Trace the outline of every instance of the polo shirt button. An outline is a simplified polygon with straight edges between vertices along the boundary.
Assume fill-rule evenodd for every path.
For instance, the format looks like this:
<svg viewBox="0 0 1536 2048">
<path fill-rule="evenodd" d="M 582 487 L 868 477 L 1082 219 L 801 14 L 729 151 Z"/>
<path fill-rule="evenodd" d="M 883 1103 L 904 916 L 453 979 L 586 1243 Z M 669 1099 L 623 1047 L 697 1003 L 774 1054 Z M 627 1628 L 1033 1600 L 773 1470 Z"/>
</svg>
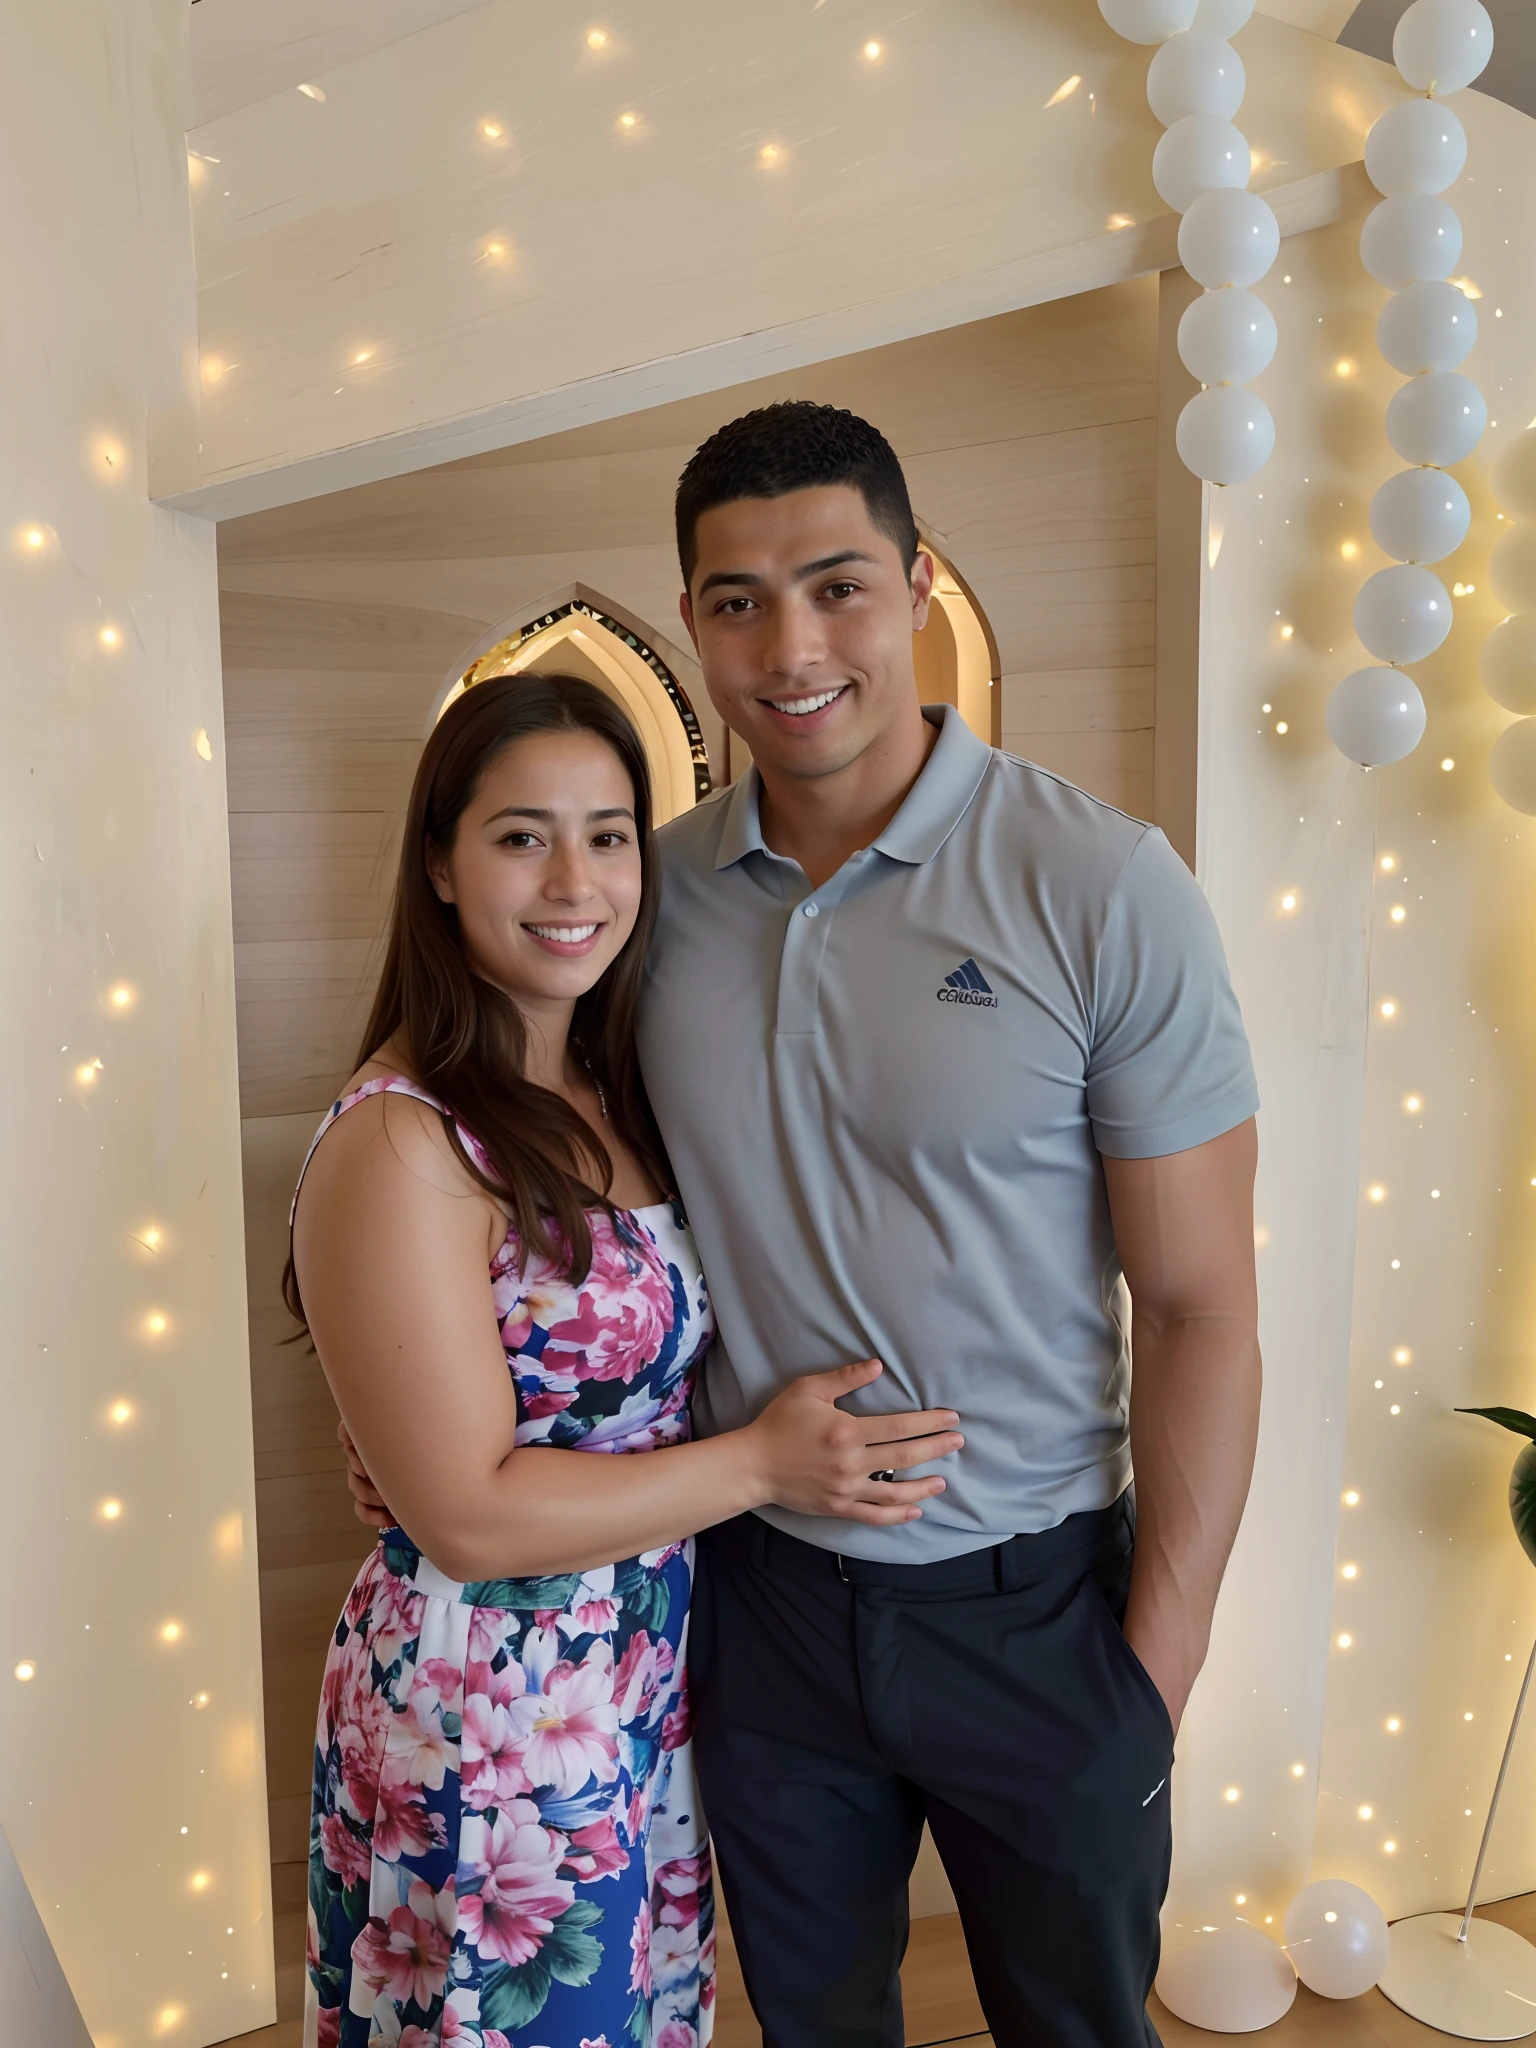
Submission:
<svg viewBox="0 0 1536 2048">
<path fill-rule="evenodd" d="M 803 907 L 803 914 L 809 918 L 815 918 L 819 913 L 819 905 L 813 901 L 806 903 Z"/>
</svg>

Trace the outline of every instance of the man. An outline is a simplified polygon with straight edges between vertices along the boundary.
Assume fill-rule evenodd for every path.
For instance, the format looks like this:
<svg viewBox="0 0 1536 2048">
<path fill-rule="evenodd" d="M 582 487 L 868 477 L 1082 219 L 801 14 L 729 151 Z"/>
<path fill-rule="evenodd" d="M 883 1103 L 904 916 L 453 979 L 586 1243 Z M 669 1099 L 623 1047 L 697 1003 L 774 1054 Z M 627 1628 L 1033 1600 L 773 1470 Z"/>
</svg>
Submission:
<svg viewBox="0 0 1536 2048">
<path fill-rule="evenodd" d="M 700 1779 L 743 1969 L 768 2048 L 899 2048 L 908 1879 L 926 1817 L 955 1891 L 983 2007 L 998 2048 L 1125 2048 L 1157 2039 L 1145 2015 L 1168 1871 L 1172 1739 L 1207 1647 L 1212 1608 L 1251 1477 L 1260 1388 L 1252 1230 L 1256 1092 L 1241 1022 L 1205 898 L 1160 833 L 974 738 L 955 712 L 919 708 L 911 653 L 932 585 L 896 456 L 873 427 L 834 409 L 792 403 L 745 416 L 711 437 L 685 469 L 676 500 L 684 612 L 714 707 L 754 755 L 751 773 L 665 830 L 663 908 L 640 1029 L 643 1070 L 708 1272 L 720 1328 L 695 1416 L 704 1432 L 745 1423 L 793 1376 L 874 1355 L 886 1370 L 858 1408 L 954 1407 L 967 1441 L 919 1522 L 884 1528 L 770 1510 L 705 1534 L 690 1649 Z M 1119 1278 L 1134 1302 L 1135 1397 Z"/>
<path fill-rule="evenodd" d="M 753 751 L 752 772 L 664 830 L 664 896 L 639 1034 L 645 1077 L 702 1253 L 720 1327 L 694 1414 L 701 1432 L 740 1426 L 795 1376 L 877 1356 L 885 1372 L 854 1404 L 861 1412 L 954 1408 L 966 1441 L 919 1521 L 888 1527 L 768 1510 L 705 1533 L 689 1639 L 696 1759 L 739 1955 L 767 2048 L 899 2048 L 908 1882 L 926 1818 L 956 1893 L 980 1997 L 997 2048 L 1144 2048 L 1170 1849 L 1168 1771 L 1251 1474 L 1260 1389 L 1252 1234 L 1256 1094 L 1245 1039 L 1209 907 L 1162 834 L 972 736 L 955 711 L 919 707 L 911 653 L 932 585 L 896 456 L 876 430 L 843 411 L 792 403 L 745 416 L 713 435 L 685 469 L 676 500 L 685 616 L 715 709 Z"/>
</svg>

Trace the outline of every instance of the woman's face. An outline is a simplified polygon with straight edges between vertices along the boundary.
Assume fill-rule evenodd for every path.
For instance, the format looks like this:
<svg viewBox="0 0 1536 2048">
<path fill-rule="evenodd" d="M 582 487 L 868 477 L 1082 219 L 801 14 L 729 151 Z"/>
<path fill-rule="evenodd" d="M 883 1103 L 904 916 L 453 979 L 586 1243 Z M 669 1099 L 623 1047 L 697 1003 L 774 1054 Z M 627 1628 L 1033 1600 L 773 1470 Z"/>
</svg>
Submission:
<svg viewBox="0 0 1536 2048">
<path fill-rule="evenodd" d="M 617 956 L 634 928 L 641 904 L 642 866 L 630 776 L 619 755 L 594 733 L 539 734 L 509 745 L 492 761 L 458 823 L 454 845 L 447 854 L 428 849 L 428 872 L 440 899 L 456 906 L 465 953 L 473 970 L 526 1008 L 569 1004 L 593 986 Z"/>
</svg>

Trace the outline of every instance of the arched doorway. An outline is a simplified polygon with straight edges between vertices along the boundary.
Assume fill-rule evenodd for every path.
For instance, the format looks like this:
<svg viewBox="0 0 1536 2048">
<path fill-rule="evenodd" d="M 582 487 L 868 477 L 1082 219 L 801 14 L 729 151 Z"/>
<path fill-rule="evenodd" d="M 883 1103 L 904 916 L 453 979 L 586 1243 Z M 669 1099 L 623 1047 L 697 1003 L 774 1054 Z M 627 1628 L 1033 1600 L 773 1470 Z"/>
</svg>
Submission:
<svg viewBox="0 0 1536 2048">
<path fill-rule="evenodd" d="M 666 644 L 605 598 L 577 584 L 543 604 L 499 622 L 454 668 L 432 712 L 432 724 L 465 689 L 504 675 L 560 672 L 582 675 L 622 704 L 642 737 L 650 764 L 657 825 L 667 822 L 707 795 L 712 785 L 707 747 L 692 705 L 666 657 Z"/>
<path fill-rule="evenodd" d="M 914 638 L 914 663 L 920 698 L 926 703 L 953 703 L 976 735 L 993 745 L 1001 744 L 1001 671 L 996 644 L 985 616 L 972 591 L 928 533 L 920 526 L 921 549 L 932 557 L 936 572 L 927 625 Z"/>
</svg>

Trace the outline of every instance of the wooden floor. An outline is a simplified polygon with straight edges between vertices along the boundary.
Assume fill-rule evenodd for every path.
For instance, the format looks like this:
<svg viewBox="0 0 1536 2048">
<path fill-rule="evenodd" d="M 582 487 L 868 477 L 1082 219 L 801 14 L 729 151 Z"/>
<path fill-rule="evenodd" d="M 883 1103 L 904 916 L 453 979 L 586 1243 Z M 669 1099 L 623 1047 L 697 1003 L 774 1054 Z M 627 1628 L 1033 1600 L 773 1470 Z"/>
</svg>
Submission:
<svg viewBox="0 0 1536 2048">
<path fill-rule="evenodd" d="M 990 2048 L 955 1915 L 940 1915 L 915 1921 L 903 1978 L 909 2048 L 930 2048 L 933 2043 L 965 2043 L 967 2048 Z M 1300 1986 L 1292 2011 L 1263 2037 L 1278 2048 L 1411 2048 L 1411 2044 L 1444 2043 L 1449 2038 L 1405 2016 L 1377 1991 L 1345 2003 L 1323 2000 Z M 297 1896 L 277 1901 L 279 2024 L 241 2037 L 230 2048 L 300 2048 L 304 1903 L 301 1872 Z M 759 2048 L 760 2037 L 748 2007 L 727 1929 L 720 1956 L 719 1999 L 713 2048 Z M 1502 1922 L 1536 1942 L 1536 1893 L 1479 1909 L 1479 1915 Z M 1165 2048 L 1211 2041 L 1213 2037 L 1170 2016 L 1154 1996 L 1149 2009 Z"/>
</svg>

